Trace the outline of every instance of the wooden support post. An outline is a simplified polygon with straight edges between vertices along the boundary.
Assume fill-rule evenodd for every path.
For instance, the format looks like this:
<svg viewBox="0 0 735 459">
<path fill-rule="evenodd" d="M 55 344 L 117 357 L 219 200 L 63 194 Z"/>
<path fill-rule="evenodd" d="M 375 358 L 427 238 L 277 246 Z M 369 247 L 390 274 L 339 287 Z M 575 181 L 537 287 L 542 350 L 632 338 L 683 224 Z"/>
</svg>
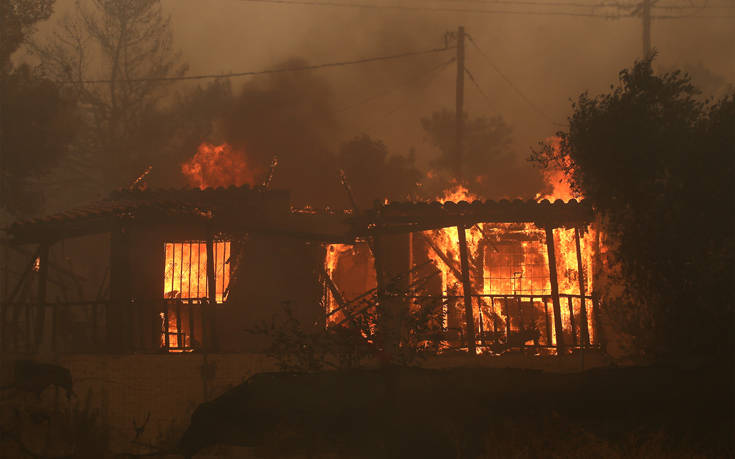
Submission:
<svg viewBox="0 0 735 459">
<path fill-rule="evenodd" d="M 50 247 L 49 243 L 45 242 L 41 244 L 39 254 L 38 289 L 38 315 L 36 319 L 35 340 L 35 349 L 37 350 L 41 343 L 45 326 L 45 312 L 47 297 L 48 263 L 49 247 Z"/>
<path fill-rule="evenodd" d="M 141 304 L 133 301 L 134 297 L 139 295 L 133 292 L 133 279 L 134 268 L 131 239 L 131 235 L 125 227 L 119 226 L 112 231 L 110 236 L 109 295 L 109 303 L 94 304 L 90 306 L 95 328 L 94 339 L 95 344 L 105 347 L 107 352 L 120 353 L 131 348 L 135 343 L 125 343 L 124 337 L 129 334 L 124 330 L 134 327 L 141 329 L 141 347 L 150 342 L 150 349 L 160 349 L 160 319 L 158 305 L 154 302 Z M 140 315 L 147 318 L 146 323 L 133 324 L 126 321 L 126 313 L 130 310 L 142 308 L 144 304 L 151 309 Z M 160 266 L 165 266 L 165 250 L 160 259 Z M 148 340 L 143 338 L 143 329 L 150 333 Z M 80 291 L 82 284 L 77 284 Z"/>
<path fill-rule="evenodd" d="M 553 305 L 555 332 L 557 349 L 557 354 L 561 355 L 564 351 L 563 333 L 557 274 L 557 270 L 553 229 L 550 225 L 545 228 L 546 236 L 546 241 L 548 257 L 552 300 Z"/>
<path fill-rule="evenodd" d="M 373 238 L 373 243 L 372 250 L 374 258 L 374 266 L 376 274 L 377 294 L 377 332 L 378 336 L 382 336 L 382 343 L 377 343 L 383 347 L 384 357 L 389 356 L 392 344 L 388 336 L 388 332 L 389 324 L 386 316 L 387 312 L 386 279 L 384 252 L 384 240 L 379 234 Z"/>
<path fill-rule="evenodd" d="M 7 309 L 9 309 L 9 304 L 4 302 L 0 299 L 0 352 L 4 352 L 6 349 L 6 333 L 7 335 L 6 319 Z"/>
<path fill-rule="evenodd" d="M 505 308 L 506 316 L 506 348 L 509 350 L 511 347 L 511 322 L 510 305 L 508 297 L 503 297 L 503 303 Z"/>
<path fill-rule="evenodd" d="M 164 338 L 164 347 L 165 351 L 168 351 L 170 347 L 170 337 L 168 328 L 169 324 L 169 314 L 168 316 L 169 304 L 165 301 L 162 303 L 164 308 L 163 313 L 163 321 L 161 329 L 161 333 L 163 334 Z"/>
<path fill-rule="evenodd" d="M 354 321 L 351 312 L 347 308 L 347 303 L 344 299 L 341 293 L 325 268 L 322 265 L 322 275 L 324 279 L 326 285 L 330 293 L 337 303 L 338 305 L 338 309 L 342 311 L 345 317 L 354 325 Z M 328 315 L 332 313 L 332 310 L 324 313 Z"/>
<path fill-rule="evenodd" d="M 206 263 L 208 300 L 207 304 L 201 306 L 208 311 L 203 311 L 203 316 L 207 316 L 206 332 L 205 329 L 205 324 L 203 324 L 203 346 L 207 349 L 212 349 L 216 348 L 215 343 L 215 317 L 216 295 L 215 268 L 214 241 L 211 235 L 207 237 L 206 246 L 207 258 Z"/>
<path fill-rule="evenodd" d="M 15 298 L 21 290 L 24 284 L 26 279 L 32 270 L 35 264 L 35 260 L 39 257 L 41 248 L 40 246 L 33 254 L 31 258 L 29 263 L 23 271 L 21 278 L 17 283 L 9 296 L 4 300 L 8 303 L 12 303 Z"/>
<path fill-rule="evenodd" d="M 580 327 L 580 338 L 582 346 L 590 346 L 588 320 L 586 306 L 586 287 L 581 250 L 580 237 L 580 231 L 578 227 L 575 230 L 575 238 L 578 272 L 578 276 L 580 295 L 580 318 L 581 322 Z"/>
<path fill-rule="evenodd" d="M 466 335 L 466 340 L 468 347 L 468 351 L 471 355 L 475 355 L 476 351 L 476 344 L 474 326 L 474 319 L 472 301 L 472 293 L 470 280 L 469 276 L 470 272 L 468 257 L 468 252 L 465 229 L 464 225 L 458 225 L 457 229 L 459 237 L 459 246 L 463 292 L 465 307 Z"/>
</svg>

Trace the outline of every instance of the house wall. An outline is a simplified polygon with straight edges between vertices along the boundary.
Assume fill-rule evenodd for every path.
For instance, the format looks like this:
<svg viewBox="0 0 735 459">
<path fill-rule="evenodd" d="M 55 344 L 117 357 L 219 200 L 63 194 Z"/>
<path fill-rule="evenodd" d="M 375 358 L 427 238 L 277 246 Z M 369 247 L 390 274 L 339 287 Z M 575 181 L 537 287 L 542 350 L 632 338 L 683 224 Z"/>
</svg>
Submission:
<svg viewBox="0 0 735 459">
<path fill-rule="evenodd" d="M 321 287 L 317 271 L 318 263 L 323 263 L 323 248 L 321 244 L 285 237 L 253 235 L 244 238 L 243 242 L 236 239 L 231 241 L 230 289 L 227 303 L 218 305 L 206 318 L 207 334 L 204 339 L 210 348 L 228 352 L 262 350 L 267 344 L 265 337 L 247 333 L 259 323 L 270 320 L 274 313 L 281 312 L 284 304 L 289 304 L 295 315 L 307 328 L 321 322 Z M 113 277 L 112 284 L 112 303 L 107 326 L 112 352 L 124 352 L 132 349 L 153 351 L 161 348 L 160 336 L 165 258 L 164 243 L 206 239 L 204 228 L 185 228 L 167 225 L 154 228 L 128 227 L 112 236 Z M 196 339 L 201 341 L 201 310 L 197 305 L 194 309 Z"/>
<path fill-rule="evenodd" d="M 244 245 L 240 268 L 231 280 L 231 289 L 228 306 L 218 311 L 217 328 L 220 349 L 227 351 L 262 351 L 268 344 L 268 337 L 247 332 L 260 323 L 270 322 L 275 313 L 282 317 L 286 306 L 306 330 L 323 325 L 322 286 L 319 280 L 319 264 L 324 262 L 324 247 L 320 244 L 284 237 L 256 235 L 250 235 Z"/>
</svg>

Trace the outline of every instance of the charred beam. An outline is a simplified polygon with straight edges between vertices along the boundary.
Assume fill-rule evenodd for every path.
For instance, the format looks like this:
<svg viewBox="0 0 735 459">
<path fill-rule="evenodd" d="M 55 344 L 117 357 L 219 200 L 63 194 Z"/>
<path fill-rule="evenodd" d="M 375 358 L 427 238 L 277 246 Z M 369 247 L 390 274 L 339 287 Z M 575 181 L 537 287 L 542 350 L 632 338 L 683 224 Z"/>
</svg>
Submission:
<svg viewBox="0 0 735 459">
<path fill-rule="evenodd" d="M 454 276 L 458 279 L 462 279 L 462 273 L 454 264 L 433 241 L 422 233 L 418 232 L 417 234 L 421 237 L 445 264 L 452 272 Z"/>
<path fill-rule="evenodd" d="M 339 307 L 338 309 L 327 314 L 327 317 L 338 310 L 342 310 L 349 320 L 354 323 L 352 316 L 347 308 L 347 303 L 339 290 L 327 271 L 323 266 L 322 268 L 322 275 L 325 281 L 326 285 Z"/>
<path fill-rule="evenodd" d="M 452 273 L 458 280 L 462 280 L 462 272 L 455 265 L 453 261 L 448 258 L 444 252 L 429 238 L 420 232 L 418 233 L 413 233 L 420 236 L 445 264 L 449 268 Z M 479 307 L 489 307 L 482 297 L 478 297 Z M 489 308 L 493 317 L 493 320 L 501 320 L 494 312 L 493 308 Z M 473 292 L 472 294 L 476 296 Z M 468 258 L 469 260 L 469 253 Z"/>
<path fill-rule="evenodd" d="M 466 337 L 468 348 L 468 352 L 473 356 L 476 351 L 476 346 L 474 326 L 474 322 L 471 285 L 469 276 L 470 272 L 468 257 L 468 251 L 466 238 L 465 227 L 460 224 L 457 228 L 459 239 L 459 247 L 461 267 L 461 276 L 463 287 L 463 291 L 465 307 L 466 333 Z"/>
</svg>

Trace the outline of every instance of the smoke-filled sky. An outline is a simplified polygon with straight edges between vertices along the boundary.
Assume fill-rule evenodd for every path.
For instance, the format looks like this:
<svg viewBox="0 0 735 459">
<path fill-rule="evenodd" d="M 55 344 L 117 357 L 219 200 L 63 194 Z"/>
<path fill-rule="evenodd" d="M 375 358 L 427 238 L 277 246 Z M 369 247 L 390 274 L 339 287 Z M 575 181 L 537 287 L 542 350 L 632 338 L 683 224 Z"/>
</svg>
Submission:
<svg viewBox="0 0 735 459">
<path fill-rule="evenodd" d="M 171 14 L 175 46 L 189 65 L 189 74 L 249 71 L 271 68 L 295 57 L 312 64 L 349 60 L 443 46 L 445 33 L 463 25 L 492 63 L 468 41 L 466 65 L 485 94 L 485 98 L 468 77 L 465 83 L 465 107 L 470 117 L 502 115 L 513 128 L 513 151 L 522 162 L 528 155 L 530 148 L 562 127 L 570 110 L 570 100 L 584 91 L 599 93 L 608 89 L 621 69 L 631 66 L 642 53 L 642 27 L 640 18 L 607 19 L 581 16 L 506 14 L 377 8 L 354 8 L 288 3 L 262 3 L 239 0 L 163 0 L 163 11 Z M 437 110 L 454 107 L 456 68 L 455 63 L 438 72 L 429 71 L 452 57 L 454 51 L 390 61 L 325 69 L 315 72 L 328 81 L 339 128 L 334 145 L 365 132 L 384 141 L 391 153 L 407 154 L 414 147 L 419 164 L 425 165 L 438 154 L 422 131 L 419 120 Z M 655 9 L 653 14 L 670 16 L 695 13 L 700 16 L 676 19 L 653 19 L 652 44 L 658 52 L 656 68 L 663 70 L 680 67 L 691 71 L 696 81 L 710 90 L 735 82 L 735 0 L 720 0 L 703 10 Z M 481 9 L 526 12 L 612 12 L 608 9 L 589 10 L 567 6 L 548 0 L 552 7 L 536 4 L 510 5 L 506 2 L 442 0 L 423 2 L 412 0 L 374 1 L 334 0 L 339 3 Z M 54 17 L 40 28 L 39 35 L 73 7 L 72 1 L 59 0 Z M 659 5 L 702 5 L 704 0 L 662 0 Z M 233 89 L 254 81 L 259 76 L 233 79 Z M 513 87 L 495 70 L 499 69 L 512 83 Z"/>
<path fill-rule="evenodd" d="M 163 5 L 172 13 L 176 43 L 181 47 L 193 73 L 258 69 L 271 67 L 290 57 L 302 57 L 315 64 L 441 46 L 444 33 L 462 25 L 495 64 L 550 120 L 529 106 L 503 79 L 470 43 L 467 49 L 467 65 L 489 99 L 485 100 L 471 82 L 466 82 L 466 106 L 469 114 L 502 114 L 515 127 L 517 147 L 523 150 L 556 130 L 551 120 L 563 123 L 569 111 L 568 99 L 587 89 L 593 93 L 605 90 L 619 71 L 641 55 L 641 19 L 606 20 L 599 18 L 551 16 L 498 15 L 406 10 L 351 8 L 288 4 L 254 3 L 235 0 L 219 0 L 206 3 L 199 0 L 170 0 Z M 399 149 L 420 145 L 421 137 L 417 118 L 441 107 L 454 107 L 455 66 L 451 66 L 419 91 L 397 91 L 373 102 L 360 105 L 341 113 L 342 121 L 356 131 L 362 130 L 378 135 Z M 700 64 L 731 82 L 735 81 L 735 18 L 655 20 L 652 27 L 652 44 L 659 51 L 658 68 Z M 409 80 L 452 56 L 448 54 L 320 71 L 334 83 L 336 105 L 346 107 Z M 414 2 L 394 0 L 392 4 L 473 7 L 479 9 L 506 9 L 483 2 Z M 570 8 L 546 8 L 530 6 L 517 11 L 581 11 Z M 735 10 L 706 10 L 707 15 L 724 14 L 735 15 Z M 671 10 L 661 10 L 661 14 L 670 14 Z"/>
</svg>

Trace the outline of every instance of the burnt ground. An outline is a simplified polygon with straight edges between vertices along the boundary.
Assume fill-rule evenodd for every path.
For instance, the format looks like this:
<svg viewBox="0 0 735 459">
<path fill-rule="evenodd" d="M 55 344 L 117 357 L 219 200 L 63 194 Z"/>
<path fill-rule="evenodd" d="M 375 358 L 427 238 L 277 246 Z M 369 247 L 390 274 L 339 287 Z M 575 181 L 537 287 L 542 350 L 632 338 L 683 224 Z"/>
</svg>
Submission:
<svg viewBox="0 0 735 459">
<path fill-rule="evenodd" d="M 412 368 L 392 368 L 308 374 L 260 373 L 214 400 L 198 406 L 179 444 L 179 453 L 198 456 L 309 457 L 419 457 L 423 458 L 526 457 L 733 457 L 734 414 L 732 369 L 712 368 L 681 369 L 665 366 L 640 367 L 603 367 L 575 373 L 561 373 L 505 368 L 459 368 L 439 370 Z"/>
</svg>

